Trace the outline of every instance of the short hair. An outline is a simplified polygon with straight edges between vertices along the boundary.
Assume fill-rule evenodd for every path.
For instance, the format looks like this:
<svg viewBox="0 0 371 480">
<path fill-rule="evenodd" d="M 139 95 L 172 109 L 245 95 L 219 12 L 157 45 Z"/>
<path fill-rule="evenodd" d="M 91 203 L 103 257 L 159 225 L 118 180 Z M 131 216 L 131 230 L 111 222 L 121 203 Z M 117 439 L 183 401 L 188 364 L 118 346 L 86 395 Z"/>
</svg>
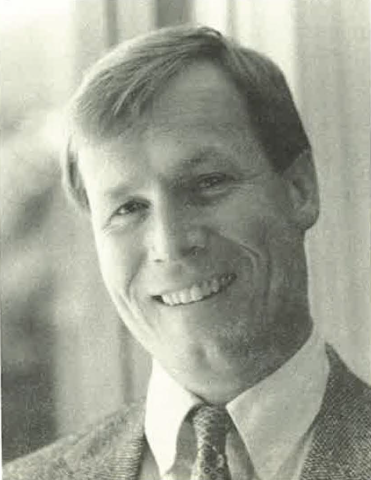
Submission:
<svg viewBox="0 0 371 480">
<path fill-rule="evenodd" d="M 97 141 L 109 140 L 119 135 L 123 128 L 133 126 L 163 89 L 169 80 L 197 60 L 207 60 L 221 68 L 246 100 L 246 107 L 252 126 L 275 171 L 282 172 L 310 145 L 283 73 L 270 59 L 251 49 L 243 47 L 210 27 L 177 26 L 158 30 L 119 45 L 95 64 L 87 74 L 70 103 L 68 141 L 62 160 L 62 166 L 65 188 L 81 207 L 89 207 L 86 193 L 78 166 L 78 149 L 75 142 L 79 138 L 92 138 Z"/>
</svg>

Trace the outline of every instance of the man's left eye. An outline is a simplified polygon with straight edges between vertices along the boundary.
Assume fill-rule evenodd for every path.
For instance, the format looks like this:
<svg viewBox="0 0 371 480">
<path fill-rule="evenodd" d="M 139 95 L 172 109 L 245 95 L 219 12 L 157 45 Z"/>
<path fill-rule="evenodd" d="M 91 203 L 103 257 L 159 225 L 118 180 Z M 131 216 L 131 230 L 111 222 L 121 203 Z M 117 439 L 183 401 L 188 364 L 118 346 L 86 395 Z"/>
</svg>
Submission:
<svg viewBox="0 0 371 480">
<path fill-rule="evenodd" d="M 197 183 L 198 187 L 202 189 L 211 189 L 211 188 L 220 186 L 226 183 L 228 179 L 227 175 L 220 173 L 213 173 L 215 174 L 211 174 L 203 175 L 197 179 Z"/>
</svg>

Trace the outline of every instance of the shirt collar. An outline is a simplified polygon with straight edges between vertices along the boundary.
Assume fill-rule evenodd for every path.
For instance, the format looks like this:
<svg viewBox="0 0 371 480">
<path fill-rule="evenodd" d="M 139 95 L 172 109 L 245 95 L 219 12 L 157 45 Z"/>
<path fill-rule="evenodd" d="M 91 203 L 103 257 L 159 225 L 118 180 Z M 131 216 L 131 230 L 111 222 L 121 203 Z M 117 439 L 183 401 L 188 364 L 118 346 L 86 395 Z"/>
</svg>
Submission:
<svg viewBox="0 0 371 480">
<path fill-rule="evenodd" d="M 326 386 L 329 368 L 323 339 L 315 328 L 312 335 L 299 351 L 287 362 L 272 374 L 231 401 L 226 407 L 245 445 L 255 469 L 260 477 L 265 480 L 271 479 L 309 429 L 320 408 Z M 192 408 L 203 402 L 200 398 L 186 390 L 164 371 L 164 369 L 154 360 L 152 373 L 148 389 L 145 424 L 145 430 L 148 442 L 158 465 L 161 476 L 170 470 L 175 462 L 178 435 L 185 418 Z"/>
<path fill-rule="evenodd" d="M 327 382 L 329 367 L 326 355 L 324 340 L 316 329 L 301 349 L 280 368 L 260 382 L 240 395 L 226 406 L 246 447 L 255 469 L 260 477 L 268 480 L 274 476 L 308 431 L 321 406 Z"/>
<path fill-rule="evenodd" d="M 167 373 L 156 360 L 154 360 L 148 390 L 146 406 L 145 429 L 147 439 L 157 463 L 161 476 L 171 469 L 175 461 L 178 435 L 185 418 L 192 408 L 199 404 L 202 404 L 202 400 L 197 396 L 186 390 L 169 375 Z"/>
</svg>

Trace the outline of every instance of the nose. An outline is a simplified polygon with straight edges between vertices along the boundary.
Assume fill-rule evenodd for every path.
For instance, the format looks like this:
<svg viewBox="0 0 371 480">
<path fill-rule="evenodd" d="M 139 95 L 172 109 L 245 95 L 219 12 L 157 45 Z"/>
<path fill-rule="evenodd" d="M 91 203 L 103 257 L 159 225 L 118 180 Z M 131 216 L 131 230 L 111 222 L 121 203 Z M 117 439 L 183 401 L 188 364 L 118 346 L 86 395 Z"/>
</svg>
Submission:
<svg viewBox="0 0 371 480">
<path fill-rule="evenodd" d="M 157 263 L 164 262 L 175 262 L 190 256 L 195 256 L 205 249 L 207 242 L 207 231 L 200 221 L 199 215 L 194 210 L 192 206 L 182 205 L 176 205 L 176 202 L 164 202 L 159 206 L 153 210 L 149 224 L 147 226 L 147 235 L 148 255 L 150 260 Z"/>
</svg>

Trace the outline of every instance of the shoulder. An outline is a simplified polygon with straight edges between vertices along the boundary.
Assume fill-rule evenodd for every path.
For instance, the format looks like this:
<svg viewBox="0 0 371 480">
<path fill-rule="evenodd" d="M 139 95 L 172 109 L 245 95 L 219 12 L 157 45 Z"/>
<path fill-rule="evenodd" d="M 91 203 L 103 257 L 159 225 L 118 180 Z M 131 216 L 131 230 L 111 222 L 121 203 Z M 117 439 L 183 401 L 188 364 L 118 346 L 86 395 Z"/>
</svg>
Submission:
<svg viewBox="0 0 371 480">
<path fill-rule="evenodd" d="M 118 439 L 124 438 L 129 443 L 136 429 L 140 431 L 142 427 L 142 420 L 143 402 L 124 408 L 110 415 L 99 422 L 88 427 L 82 432 L 65 437 L 46 447 L 31 454 L 11 462 L 3 467 L 3 480 L 47 480 L 51 479 L 60 480 L 69 479 L 84 462 L 88 464 L 93 459 L 98 459 L 107 454 Z"/>
<path fill-rule="evenodd" d="M 64 470 L 63 455 L 66 452 L 75 445 L 78 440 L 78 436 L 71 435 L 56 442 L 33 453 L 6 464 L 3 468 L 3 480 L 37 480 L 35 479 L 43 480 L 51 477 L 51 471 L 60 470 L 60 471 Z"/>
<path fill-rule="evenodd" d="M 371 387 L 358 378 L 355 374 L 350 371 L 333 348 L 328 347 L 328 355 L 330 363 L 330 375 L 322 407 L 316 420 L 316 428 L 310 457 L 307 466 L 312 468 L 311 472 L 313 475 L 304 478 L 321 478 L 318 472 L 318 477 L 313 474 L 318 471 L 332 472 L 332 476 L 326 478 L 338 478 L 366 479 L 371 478 Z"/>
<path fill-rule="evenodd" d="M 345 420 L 353 419 L 357 424 L 359 420 L 365 428 L 369 429 L 371 433 L 371 386 L 365 383 L 352 372 L 348 368 L 337 353 L 332 347 L 328 347 L 327 351 L 330 363 L 330 375 L 324 403 L 329 413 L 333 414 L 337 413 Z M 364 417 L 365 413 L 370 413 L 368 417 Z"/>
</svg>

